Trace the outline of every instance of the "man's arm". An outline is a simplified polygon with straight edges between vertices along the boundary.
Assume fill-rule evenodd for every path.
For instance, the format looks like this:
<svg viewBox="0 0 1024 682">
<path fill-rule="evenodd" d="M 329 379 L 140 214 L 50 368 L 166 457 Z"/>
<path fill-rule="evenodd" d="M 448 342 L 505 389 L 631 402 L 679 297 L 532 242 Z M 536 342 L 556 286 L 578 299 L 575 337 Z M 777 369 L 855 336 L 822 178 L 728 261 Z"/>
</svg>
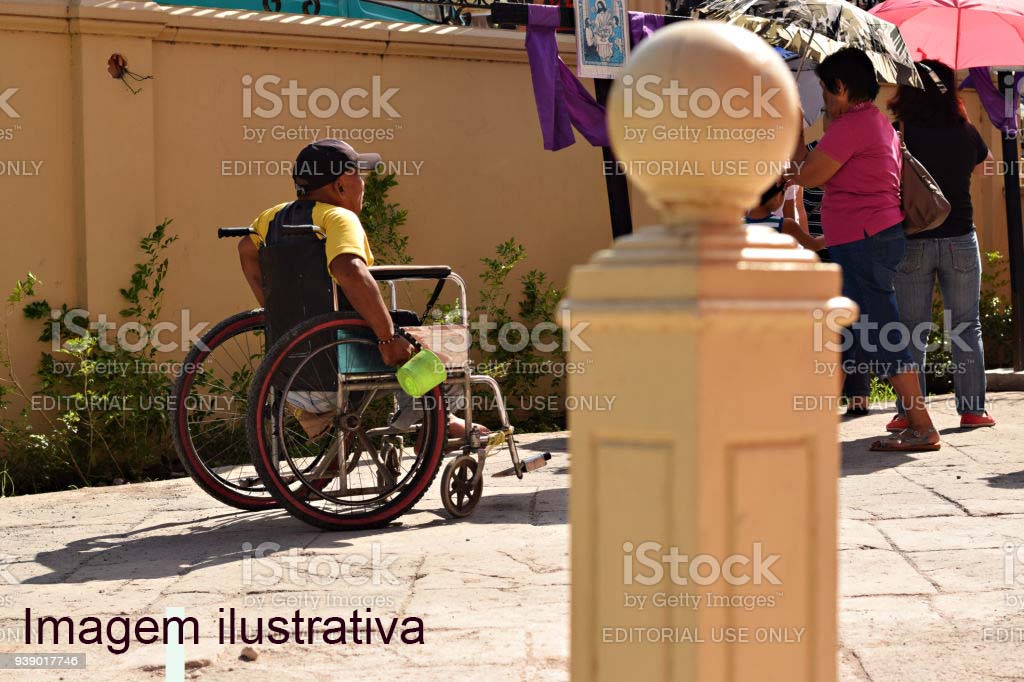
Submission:
<svg viewBox="0 0 1024 682">
<path fill-rule="evenodd" d="M 369 325 L 379 340 L 387 340 L 393 336 L 394 328 L 389 312 L 380 293 L 379 287 L 362 258 L 353 254 L 341 254 L 331 261 L 330 270 L 336 281 L 341 287 L 346 298 L 356 311 Z M 405 338 L 399 338 L 379 347 L 385 363 L 392 366 L 400 364 L 413 356 L 415 348 Z"/>
<path fill-rule="evenodd" d="M 262 286 L 262 275 L 259 261 L 258 248 L 250 238 L 246 237 L 239 241 L 238 248 L 241 266 L 244 276 L 260 306 L 263 307 L 265 304 Z"/>
</svg>

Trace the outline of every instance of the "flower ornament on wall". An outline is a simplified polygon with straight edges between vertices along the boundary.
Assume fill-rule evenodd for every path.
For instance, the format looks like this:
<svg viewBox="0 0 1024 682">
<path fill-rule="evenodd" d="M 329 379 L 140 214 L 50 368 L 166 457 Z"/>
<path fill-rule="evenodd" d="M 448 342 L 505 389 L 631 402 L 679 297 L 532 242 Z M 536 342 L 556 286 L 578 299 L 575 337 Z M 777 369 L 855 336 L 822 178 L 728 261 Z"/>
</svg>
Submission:
<svg viewBox="0 0 1024 682">
<path fill-rule="evenodd" d="M 107 69 L 112 78 L 120 80 L 128 89 L 133 94 L 137 94 L 141 92 L 141 88 L 135 88 L 127 81 L 130 79 L 135 82 L 139 82 L 152 79 L 152 75 L 143 76 L 129 70 L 126 58 L 122 54 L 115 53 L 110 56 L 107 65 Z"/>
</svg>

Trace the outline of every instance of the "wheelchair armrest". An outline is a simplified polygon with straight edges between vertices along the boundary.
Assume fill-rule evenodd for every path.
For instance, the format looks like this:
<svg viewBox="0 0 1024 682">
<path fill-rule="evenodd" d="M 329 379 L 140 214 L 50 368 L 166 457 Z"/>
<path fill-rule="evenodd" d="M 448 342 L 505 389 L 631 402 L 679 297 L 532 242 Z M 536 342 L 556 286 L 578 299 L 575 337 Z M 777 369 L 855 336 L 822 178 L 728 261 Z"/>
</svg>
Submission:
<svg viewBox="0 0 1024 682">
<path fill-rule="evenodd" d="M 373 266 L 369 268 L 372 275 L 377 281 L 390 281 L 404 279 L 416 279 L 443 280 L 453 273 L 449 266 L 420 266 L 402 265 L 400 266 Z"/>
</svg>

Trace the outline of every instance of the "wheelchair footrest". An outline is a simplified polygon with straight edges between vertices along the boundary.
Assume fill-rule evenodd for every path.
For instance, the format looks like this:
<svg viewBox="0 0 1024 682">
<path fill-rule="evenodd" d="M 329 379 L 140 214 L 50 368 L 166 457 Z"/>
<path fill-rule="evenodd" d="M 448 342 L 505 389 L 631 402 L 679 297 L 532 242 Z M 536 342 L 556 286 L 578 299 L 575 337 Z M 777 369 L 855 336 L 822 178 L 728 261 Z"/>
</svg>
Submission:
<svg viewBox="0 0 1024 682">
<path fill-rule="evenodd" d="M 530 472 L 545 466 L 551 458 L 551 453 L 545 452 L 526 459 L 522 460 L 520 465 L 523 473 Z M 491 475 L 494 477 L 506 477 L 514 475 L 517 473 L 514 466 Z"/>
</svg>

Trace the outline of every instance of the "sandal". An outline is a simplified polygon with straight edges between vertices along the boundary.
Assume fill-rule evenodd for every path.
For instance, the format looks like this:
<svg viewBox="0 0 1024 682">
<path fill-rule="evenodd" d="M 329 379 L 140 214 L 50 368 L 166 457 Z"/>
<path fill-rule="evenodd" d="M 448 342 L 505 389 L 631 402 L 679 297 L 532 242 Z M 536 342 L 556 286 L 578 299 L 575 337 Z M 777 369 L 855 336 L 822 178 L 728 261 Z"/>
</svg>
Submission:
<svg viewBox="0 0 1024 682">
<path fill-rule="evenodd" d="M 870 447 L 870 451 L 897 452 L 915 452 L 936 451 L 941 448 L 941 443 L 928 441 L 929 436 L 937 431 L 933 428 L 926 431 L 918 431 L 908 428 L 889 437 L 872 443 Z"/>
</svg>

